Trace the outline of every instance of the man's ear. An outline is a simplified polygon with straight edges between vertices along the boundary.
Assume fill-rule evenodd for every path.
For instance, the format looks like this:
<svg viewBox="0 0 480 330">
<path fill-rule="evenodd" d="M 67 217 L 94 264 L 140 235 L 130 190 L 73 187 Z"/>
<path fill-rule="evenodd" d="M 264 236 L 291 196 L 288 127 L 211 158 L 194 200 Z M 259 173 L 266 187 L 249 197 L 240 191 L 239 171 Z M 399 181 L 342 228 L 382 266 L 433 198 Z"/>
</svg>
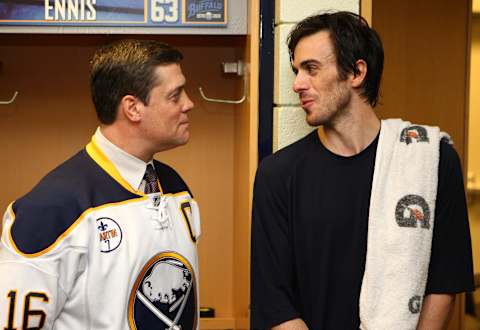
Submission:
<svg viewBox="0 0 480 330">
<path fill-rule="evenodd" d="M 130 95 L 125 95 L 121 100 L 119 106 L 119 111 L 121 111 L 125 117 L 127 119 L 132 122 L 138 122 L 141 120 L 143 111 L 142 112 L 144 105 L 140 100 L 134 96 Z"/>
<path fill-rule="evenodd" d="M 367 64 L 364 60 L 360 59 L 355 62 L 357 68 L 359 72 L 358 74 L 353 76 L 351 83 L 353 88 L 359 88 L 365 80 L 367 72 Z"/>
</svg>

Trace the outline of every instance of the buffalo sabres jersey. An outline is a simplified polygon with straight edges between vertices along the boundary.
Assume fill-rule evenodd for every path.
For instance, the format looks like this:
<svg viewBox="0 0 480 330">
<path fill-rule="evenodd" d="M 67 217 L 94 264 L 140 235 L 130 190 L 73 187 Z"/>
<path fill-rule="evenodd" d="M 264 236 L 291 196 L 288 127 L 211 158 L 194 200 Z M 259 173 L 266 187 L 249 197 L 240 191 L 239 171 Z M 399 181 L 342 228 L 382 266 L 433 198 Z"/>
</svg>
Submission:
<svg viewBox="0 0 480 330">
<path fill-rule="evenodd" d="M 11 204 L 4 216 L 0 250 L 0 329 L 90 329 L 199 329 L 198 265 L 196 243 L 200 232 L 200 221 L 198 207 L 185 183 L 173 169 L 154 160 L 154 166 L 160 181 L 161 193 L 146 195 L 138 192 L 129 185 L 93 140 L 87 147 L 47 175 L 30 193 Z"/>
</svg>

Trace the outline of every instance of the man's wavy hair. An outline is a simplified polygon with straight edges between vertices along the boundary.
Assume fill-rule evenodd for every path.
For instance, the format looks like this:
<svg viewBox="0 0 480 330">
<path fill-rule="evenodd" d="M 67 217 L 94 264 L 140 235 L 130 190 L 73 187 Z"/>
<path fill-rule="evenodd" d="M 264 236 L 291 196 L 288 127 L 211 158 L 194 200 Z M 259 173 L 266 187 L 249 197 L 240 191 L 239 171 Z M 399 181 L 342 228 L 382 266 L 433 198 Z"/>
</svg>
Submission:
<svg viewBox="0 0 480 330">
<path fill-rule="evenodd" d="M 166 44 L 152 40 L 132 40 L 128 39 L 115 42 L 104 46 L 96 51 L 91 62 L 90 86 L 92 98 L 99 119 L 102 124 L 110 124 L 115 121 L 117 114 L 117 109 L 122 98 L 126 95 L 133 95 L 148 105 L 150 90 L 159 83 L 156 79 L 155 70 L 158 65 L 178 63 L 183 59 L 182 53 L 176 49 Z"/>
<path fill-rule="evenodd" d="M 288 36 L 287 43 L 291 61 L 293 62 L 295 49 L 299 41 L 303 38 L 321 31 L 328 31 L 334 47 L 339 77 L 342 80 L 346 79 L 348 74 L 352 73 L 358 75 L 359 71 L 355 63 L 362 58 L 367 64 L 367 74 L 361 86 L 361 94 L 373 108 L 378 103 L 380 82 L 383 70 L 384 54 L 382 43 L 379 36 L 368 24 L 365 19 L 358 15 L 350 12 L 336 12 L 334 13 L 325 13 L 308 17 L 297 24 Z"/>
</svg>

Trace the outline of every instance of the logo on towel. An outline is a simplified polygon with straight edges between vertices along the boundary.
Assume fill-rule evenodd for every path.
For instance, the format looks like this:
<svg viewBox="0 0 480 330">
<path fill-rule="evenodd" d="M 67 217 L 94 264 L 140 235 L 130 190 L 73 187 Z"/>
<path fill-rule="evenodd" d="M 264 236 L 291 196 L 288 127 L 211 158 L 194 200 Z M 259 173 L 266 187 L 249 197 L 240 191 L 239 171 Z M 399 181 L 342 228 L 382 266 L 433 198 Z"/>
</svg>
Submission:
<svg viewBox="0 0 480 330">
<path fill-rule="evenodd" d="M 103 217 L 96 220 L 97 229 L 99 233 L 100 249 L 101 252 L 106 253 L 111 252 L 117 248 L 120 244 L 122 240 L 122 231 L 120 227 L 112 218 Z"/>
<path fill-rule="evenodd" d="M 407 195 L 401 198 L 397 204 L 395 212 L 395 216 L 397 223 L 400 227 L 417 227 L 417 223 L 420 223 L 421 228 L 430 229 L 430 210 L 428 205 L 424 198 L 420 196 L 416 195 Z"/>
<path fill-rule="evenodd" d="M 403 129 L 401 133 L 400 142 L 405 142 L 407 145 L 415 141 L 418 143 L 421 142 L 429 142 L 427 131 L 424 127 L 416 125 L 414 126 L 410 126 Z"/>
<path fill-rule="evenodd" d="M 187 260 L 182 256 L 173 252 L 163 252 L 152 257 L 144 266 L 136 280 L 130 296 L 128 314 L 130 329 L 170 329 L 174 330 L 189 329 L 196 329 L 197 324 L 196 291 L 196 286 L 195 277 L 193 269 Z"/>
<path fill-rule="evenodd" d="M 416 295 L 409 299 L 408 307 L 411 313 L 414 314 L 419 313 L 421 309 L 421 297 L 417 295 Z"/>
</svg>

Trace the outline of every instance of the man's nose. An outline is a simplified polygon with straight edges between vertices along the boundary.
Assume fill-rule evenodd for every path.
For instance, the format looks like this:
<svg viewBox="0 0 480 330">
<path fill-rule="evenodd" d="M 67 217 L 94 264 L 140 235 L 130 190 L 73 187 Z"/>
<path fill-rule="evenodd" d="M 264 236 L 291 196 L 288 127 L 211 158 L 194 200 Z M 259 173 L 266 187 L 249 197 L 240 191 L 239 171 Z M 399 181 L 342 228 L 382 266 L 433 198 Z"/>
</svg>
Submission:
<svg viewBox="0 0 480 330">
<path fill-rule="evenodd" d="M 308 83 L 306 77 L 300 71 L 296 76 L 293 84 L 293 88 L 294 92 L 299 93 L 304 90 L 308 89 Z"/>
<path fill-rule="evenodd" d="M 186 95 L 186 101 L 184 107 L 184 111 L 187 112 L 193 109 L 194 108 L 194 104 L 192 100 L 189 98 L 188 94 L 184 94 Z"/>
</svg>

